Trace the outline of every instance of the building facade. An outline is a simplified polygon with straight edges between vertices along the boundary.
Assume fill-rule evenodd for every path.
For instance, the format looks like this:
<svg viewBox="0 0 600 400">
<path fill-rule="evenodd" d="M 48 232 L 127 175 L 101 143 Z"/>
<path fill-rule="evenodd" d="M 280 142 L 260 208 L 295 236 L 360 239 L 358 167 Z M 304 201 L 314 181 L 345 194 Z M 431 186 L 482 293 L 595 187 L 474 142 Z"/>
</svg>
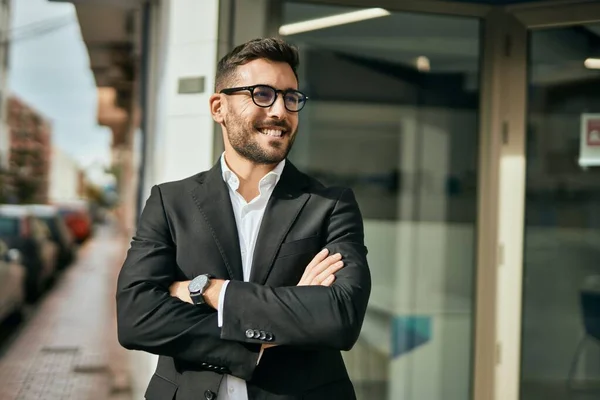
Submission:
<svg viewBox="0 0 600 400">
<path fill-rule="evenodd" d="M 600 1 L 286 0 L 160 0 L 148 2 L 129 1 L 113 7 L 140 22 L 138 93 L 141 165 L 138 181 L 138 211 L 153 184 L 183 178 L 211 167 L 222 152 L 222 140 L 208 110 L 217 60 L 234 46 L 257 36 L 280 36 L 297 45 L 301 51 L 300 88 L 311 98 L 300 116 L 300 131 L 289 159 L 300 168 L 326 183 L 353 187 L 365 218 L 366 239 L 373 278 L 373 292 L 362 334 L 355 348 L 344 356 L 360 399 L 463 399 L 492 400 L 567 399 L 574 390 L 600 379 L 595 346 L 579 339 L 595 335 L 590 323 L 598 319 L 596 266 L 600 256 L 600 169 L 600 94 Z M 143 388 L 153 367 L 151 355 L 148 359 L 136 358 L 139 386 Z M 83 31 L 100 22 L 84 17 L 92 1 L 75 1 Z M 96 49 L 88 40 L 92 60 Z"/>
<path fill-rule="evenodd" d="M 8 167 L 9 159 L 9 129 L 7 124 L 8 98 L 9 95 L 7 86 L 9 69 L 9 54 L 11 27 L 11 0 L 2 0 L 0 3 L 0 90 L 0 168 L 4 169 Z"/>
<path fill-rule="evenodd" d="M 84 198 L 86 182 L 84 173 L 76 160 L 64 151 L 56 146 L 52 146 L 51 153 L 52 151 L 51 160 L 49 193 L 48 198 L 50 203 L 58 204 L 76 201 Z"/>
<path fill-rule="evenodd" d="M 51 137 L 51 127 L 48 121 L 37 111 L 20 99 L 12 95 L 8 99 L 7 105 L 9 136 L 9 165 L 6 174 L 6 201 L 13 203 L 33 203 L 44 204 L 48 202 L 49 194 L 52 150 Z"/>
</svg>

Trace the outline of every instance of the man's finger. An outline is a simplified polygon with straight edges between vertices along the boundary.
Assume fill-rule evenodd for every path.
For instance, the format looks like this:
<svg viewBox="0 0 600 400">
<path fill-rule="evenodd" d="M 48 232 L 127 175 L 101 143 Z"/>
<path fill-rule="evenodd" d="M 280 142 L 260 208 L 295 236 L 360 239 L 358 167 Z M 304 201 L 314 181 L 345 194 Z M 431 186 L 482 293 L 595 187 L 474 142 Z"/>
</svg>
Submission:
<svg viewBox="0 0 600 400">
<path fill-rule="evenodd" d="M 312 268 L 307 268 L 304 273 L 298 285 L 300 286 L 305 285 L 313 285 L 319 283 L 314 283 L 314 279 L 320 274 L 328 268 L 328 267 L 341 259 L 341 254 L 337 253 L 326 258 L 318 264 Z"/>
<path fill-rule="evenodd" d="M 340 270 L 344 265 L 343 261 L 339 261 L 331 265 L 324 271 L 318 275 L 316 277 L 313 281 L 316 282 L 313 284 L 319 284 L 325 280 L 327 278 L 332 275 L 336 272 Z"/>
<path fill-rule="evenodd" d="M 318 253 L 311 261 L 307 266 L 297 286 L 305 285 L 309 284 L 315 274 L 311 274 L 314 268 L 322 262 L 327 259 L 328 251 L 327 247 Z"/>
<path fill-rule="evenodd" d="M 315 256 L 307 266 L 305 270 L 309 270 L 311 269 L 327 258 L 329 251 L 327 248 L 325 248 L 315 255 Z"/>
<path fill-rule="evenodd" d="M 313 279 L 326 270 L 332 265 L 341 260 L 342 257 L 340 253 L 336 253 L 328 257 L 324 260 L 322 261 L 309 272 L 309 273 L 312 277 L 311 281 Z"/>
<path fill-rule="evenodd" d="M 335 280 L 335 275 L 330 275 L 322 281 L 320 285 L 322 286 L 326 286 L 327 287 L 331 286 Z"/>
</svg>

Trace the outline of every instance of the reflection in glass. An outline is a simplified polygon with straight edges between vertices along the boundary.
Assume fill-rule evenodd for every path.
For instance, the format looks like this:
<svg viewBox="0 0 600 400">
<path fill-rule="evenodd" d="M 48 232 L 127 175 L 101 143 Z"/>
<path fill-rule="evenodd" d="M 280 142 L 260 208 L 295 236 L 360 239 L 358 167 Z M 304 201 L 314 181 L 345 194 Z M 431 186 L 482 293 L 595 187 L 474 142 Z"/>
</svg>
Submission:
<svg viewBox="0 0 600 400">
<path fill-rule="evenodd" d="M 475 19 L 388 12 L 366 19 L 329 26 L 320 18 L 354 13 L 360 9 L 285 2 L 283 33 L 290 32 L 290 24 L 308 21 L 298 33 L 283 36 L 301 49 L 300 89 L 312 99 L 299 115 L 300 130 L 290 157 L 296 165 L 325 183 L 350 186 L 355 192 L 365 219 L 365 230 L 373 281 L 372 297 L 360 339 L 355 348 L 344 356 L 359 399 L 462 400 L 470 398 L 473 301 L 477 178 L 479 79 L 479 21 Z"/>
<path fill-rule="evenodd" d="M 579 400 L 599 398 L 600 366 L 600 336 L 598 325 L 600 318 L 600 289 L 598 282 L 600 271 L 600 166 L 593 162 L 593 147 L 588 147 L 588 117 L 600 112 L 600 71 L 586 68 L 584 60 L 600 55 L 600 23 L 581 26 L 534 31 L 531 36 L 528 113 L 526 204 L 526 227 L 525 231 L 521 393 L 522 400 Z"/>
</svg>

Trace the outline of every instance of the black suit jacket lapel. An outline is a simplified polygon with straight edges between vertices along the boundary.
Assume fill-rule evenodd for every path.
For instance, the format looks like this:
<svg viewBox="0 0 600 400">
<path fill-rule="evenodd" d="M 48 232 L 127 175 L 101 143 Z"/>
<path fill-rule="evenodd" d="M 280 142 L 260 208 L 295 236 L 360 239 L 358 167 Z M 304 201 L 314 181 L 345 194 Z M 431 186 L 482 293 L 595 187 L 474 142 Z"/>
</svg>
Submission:
<svg viewBox="0 0 600 400">
<path fill-rule="evenodd" d="M 193 188 L 191 193 L 194 200 L 205 220 L 215 240 L 231 279 L 236 280 L 243 280 L 243 274 L 238 232 L 228 188 L 222 177 L 222 170 L 219 161 L 212 169 L 203 174 L 198 176 L 198 185 Z"/>
<path fill-rule="evenodd" d="M 251 282 L 264 284 L 273 265 L 277 252 L 290 229 L 306 202 L 311 195 L 303 190 L 307 185 L 307 178 L 296 169 L 288 160 L 287 161 L 281 177 L 270 198 L 263 217 L 255 246 L 250 278 Z"/>
</svg>

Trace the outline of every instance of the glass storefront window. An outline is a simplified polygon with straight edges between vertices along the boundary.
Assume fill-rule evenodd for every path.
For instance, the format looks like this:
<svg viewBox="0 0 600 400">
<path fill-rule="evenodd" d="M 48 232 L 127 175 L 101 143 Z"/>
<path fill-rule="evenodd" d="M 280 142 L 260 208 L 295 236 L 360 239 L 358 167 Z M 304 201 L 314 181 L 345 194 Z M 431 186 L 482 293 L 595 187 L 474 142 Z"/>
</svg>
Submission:
<svg viewBox="0 0 600 400">
<path fill-rule="evenodd" d="M 311 99 L 300 115 L 300 130 L 290 158 L 297 166 L 325 183 L 350 186 L 355 192 L 365 219 L 365 230 L 373 281 L 372 296 L 360 339 L 355 348 L 344 356 L 359 399 L 462 400 L 470 398 L 474 307 L 474 287 L 476 237 L 480 43 L 480 20 L 473 18 L 373 11 L 358 15 L 372 18 L 330 26 L 319 18 L 336 16 L 337 24 L 350 12 L 365 11 L 355 8 L 307 4 L 289 1 L 284 4 L 282 35 L 301 50 L 300 87 Z"/>
</svg>

